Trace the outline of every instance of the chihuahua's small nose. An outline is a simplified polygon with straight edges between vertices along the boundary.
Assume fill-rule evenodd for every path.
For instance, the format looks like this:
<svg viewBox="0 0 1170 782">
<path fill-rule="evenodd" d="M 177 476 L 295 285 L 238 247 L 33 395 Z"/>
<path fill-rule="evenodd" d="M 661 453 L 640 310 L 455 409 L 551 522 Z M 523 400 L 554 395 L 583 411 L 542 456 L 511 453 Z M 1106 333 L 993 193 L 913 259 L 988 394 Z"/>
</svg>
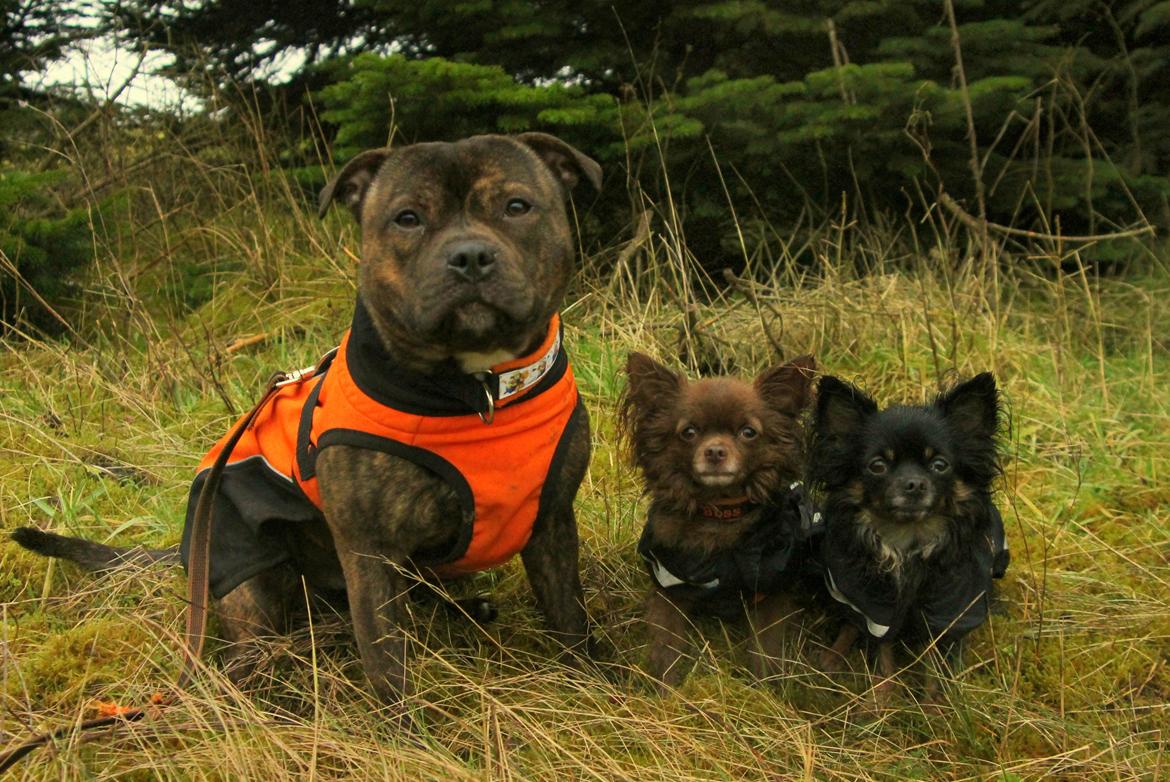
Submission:
<svg viewBox="0 0 1170 782">
<path fill-rule="evenodd" d="M 704 455 L 707 461 L 716 464 L 721 463 L 727 459 L 727 450 L 725 446 L 721 445 L 708 445 L 704 451 Z"/>
<path fill-rule="evenodd" d="M 925 478 L 919 477 L 912 477 L 904 480 L 903 487 L 903 491 L 909 494 L 919 494 L 924 493 L 927 487 L 927 482 Z"/>
<path fill-rule="evenodd" d="M 476 282 L 488 276 L 492 271 L 496 262 L 496 248 L 487 242 L 476 240 L 470 240 L 457 243 L 451 247 L 448 253 L 446 265 L 449 270 L 458 276 L 470 282 Z"/>
</svg>

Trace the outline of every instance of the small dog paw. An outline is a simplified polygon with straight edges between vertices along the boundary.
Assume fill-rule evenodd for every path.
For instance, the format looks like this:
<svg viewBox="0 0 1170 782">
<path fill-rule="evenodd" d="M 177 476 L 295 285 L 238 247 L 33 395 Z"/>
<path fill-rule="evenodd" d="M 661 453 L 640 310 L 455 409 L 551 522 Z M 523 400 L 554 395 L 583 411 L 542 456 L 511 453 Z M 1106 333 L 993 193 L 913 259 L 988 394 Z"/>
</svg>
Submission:
<svg viewBox="0 0 1170 782">
<path fill-rule="evenodd" d="M 754 677 L 760 681 L 766 681 L 782 674 L 782 660 L 778 657 L 766 654 L 759 651 L 755 651 L 751 653 L 749 661 L 749 669 Z"/>
<path fill-rule="evenodd" d="M 456 601 L 458 608 L 474 621 L 479 624 L 487 624 L 498 618 L 498 610 L 496 606 L 489 598 L 482 596 L 478 596 L 470 598 L 462 598 Z"/>
<path fill-rule="evenodd" d="M 894 707 L 896 684 L 894 680 L 888 678 L 879 681 L 867 692 L 863 694 L 860 709 L 861 714 L 870 718 L 877 718 Z"/>
<path fill-rule="evenodd" d="M 678 656 L 671 660 L 661 659 L 652 654 L 647 671 L 658 695 L 663 698 L 679 687 L 686 678 L 688 661 L 683 656 Z"/>
<path fill-rule="evenodd" d="M 929 717 L 943 716 L 947 706 L 946 696 L 943 690 L 942 681 L 936 676 L 927 674 L 925 684 L 919 702 L 920 707 L 925 715 Z"/>
<path fill-rule="evenodd" d="M 920 702 L 920 707 L 924 715 L 931 718 L 944 716 L 945 712 L 944 704 L 941 701 L 925 699 Z"/>
<path fill-rule="evenodd" d="M 840 675 L 848 672 L 850 668 L 847 659 L 832 649 L 823 649 L 816 658 L 816 665 L 819 670 L 830 677 Z"/>
</svg>

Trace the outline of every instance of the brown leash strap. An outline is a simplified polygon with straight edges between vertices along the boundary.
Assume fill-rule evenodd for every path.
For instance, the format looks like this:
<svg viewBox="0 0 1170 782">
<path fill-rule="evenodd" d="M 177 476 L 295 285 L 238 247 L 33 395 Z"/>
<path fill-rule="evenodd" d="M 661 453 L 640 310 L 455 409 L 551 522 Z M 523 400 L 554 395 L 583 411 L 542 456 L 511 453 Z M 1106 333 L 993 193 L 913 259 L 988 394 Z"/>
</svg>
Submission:
<svg viewBox="0 0 1170 782">
<path fill-rule="evenodd" d="M 175 685 L 176 690 L 185 689 L 192 681 L 203 650 L 208 613 L 209 593 L 209 566 L 214 498 L 218 491 L 224 469 L 235 447 L 244 433 L 277 390 L 291 376 L 278 371 L 269 380 L 260 400 L 233 430 L 209 471 L 198 498 L 192 520 L 188 558 L 188 603 L 183 647 L 184 663 Z M 36 749 L 76 731 L 85 732 L 141 720 L 149 712 L 145 709 L 129 709 L 119 714 L 83 721 L 77 726 L 67 726 L 35 736 L 10 750 L 0 753 L 0 775 Z M 294 375 L 297 380 L 310 378 L 314 373 L 307 371 Z M 162 698 L 156 705 L 165 706 L 175 699 L 171 696 Z"/>
<path fill-rule="evenodd" d="M 271 377 L 260 400 L 240 422 L 225 443 L 212 466 L 202 487 L 193 513 L 188 552 L 188 605 L 184 635 L 184 663 L 176 684 L 176 689 L 184 689 L 191 682 L 203 651 L 208 614 L 209 592 L 209 567 L 214 499 L 218 492 L 224 469 L 236 445 L 286 377 L 284 373 L 278 372 Z"/>
</svg>

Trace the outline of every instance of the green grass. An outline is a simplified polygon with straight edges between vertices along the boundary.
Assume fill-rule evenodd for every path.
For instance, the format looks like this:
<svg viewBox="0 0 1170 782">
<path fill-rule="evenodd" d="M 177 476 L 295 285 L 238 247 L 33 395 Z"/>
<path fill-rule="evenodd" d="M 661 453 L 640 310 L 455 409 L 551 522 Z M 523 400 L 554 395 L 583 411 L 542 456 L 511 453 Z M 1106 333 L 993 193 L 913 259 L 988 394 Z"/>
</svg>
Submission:
<svg viewBox="0 0 1170 782">
<path fill-rule="evenodd" d="M 690 260 L 653 229 L 640 246 L 607 248 L 587 260 L 589 270 L 619 260 L 617 274 L 579 279 L 565 312 L 567 342 L 595 430 L 595 456 L 577 502 L 586 597 L 603 653 L 595 669 L 573 672 L 556 663 L 517 561 L 478 580 L 503 608 L 500 621 L 480 630 L 421 605 L 414 610 L 416 706 L 429 705 L 447 716 L 428 722 L 422 737 L 396 735 L 367 692 L 344 619 L 326 615 L 272 646 L 246 693 L 229 686 L 211 663 L 196 685 L 156 719 L 94 738 L 73 735 L 23 761 L 14 779 L 518 779 L 596 780 L 850 779 L 1161 779 L 1169 775 L 1170 627 L 1170 395 L 1170 275 L 1154 260 L 1140 276 L 1109 279 L 1053 271 L 1053 257 L 1004 254 L 998 275 L 953 269 L 960 242 L 942 236 L 939 250 L 918 257 L 852 225 L 826 234 L 811 245 L 814 265 L 799 266 L 779 247 L 776 278 L 707 301 L 687 283 Z M 679 693 L 657 698 L 642 671 L 645 636 L 638 617 L 648 584 L 633 552 L 644 512 L 639 483 L 617 447 L 613 420 L 625 353 L 635 348 L 669 360 L 724 358 L 749 375 L 775 360 L 777 346 L 788 355 L 813 351 L 824 370 L 859 383 L 883 401 L 921 401 L 955 378 L 995 370 L 1011 413 L 1000 494 L 1014 558 L 993 620 L 974 634 L 941 716 L 928 716 L 905 690 L 893 710 L 871 716 L 859 681 L 832 682 L 809 665 L 809 656 L 836 628 L 817 606 L 808 607 L 793 635 L 786 675 L 765 685 L 750 681 L 741 628 L 706 622 L 701 658 Z M 243 180 L 232 209 L 168 217 L 170 231 L 133 231 L 97 265 L 73 341 L 9 340 L 0 344 L 0 531 L 27 524 L 124 544 L 170 545 L 178 540 L 189 481 L 201 453 L 253 399 L 270 370 L 310 364 L 348 326 L 355 234 L 333 218 L 323 227 L 299 211 L 277 216 Z M 127 570 L 96 579 L 31 555 L 4 541 L 0 543 L 0 746 L 91 716 L 97 699 L 135 705 L 172 682 L 178 669 L 184 582 L 177 569 Z M 195 257 L 212 274 L 196 311 L 184 310 L 184 278 Z M 229 353 L 234 340 L 260 332 L 264 341 Z M 862 257 L 869 274 L 858 275 L 849 260 Z"/>
</svg>

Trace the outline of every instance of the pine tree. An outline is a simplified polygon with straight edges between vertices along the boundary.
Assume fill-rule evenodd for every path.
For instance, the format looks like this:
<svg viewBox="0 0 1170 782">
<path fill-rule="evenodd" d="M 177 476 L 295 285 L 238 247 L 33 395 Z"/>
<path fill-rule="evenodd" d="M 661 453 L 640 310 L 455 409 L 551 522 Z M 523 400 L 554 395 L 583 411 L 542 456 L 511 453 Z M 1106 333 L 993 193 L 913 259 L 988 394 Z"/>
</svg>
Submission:
<svg viewBox="0 0 1170 782">
<path fill-rule="evenodd" d="M 0 261 L 0 325 L 11 323 L 18 317 L 52 334 L 60 331 L 61 325 L 48 311 L 44 305 L 54 306 L 73 293 L 72 278 L 75 272 L 93 259 L 93 241 L 88 212 L 85 208 L 63 209 L 53 195 L 53 188 L 63 182 L 65 174 L 55 171 L 37 173 L 9 170 L 0 172 Z"/>
<path fill-rule="evenodd" d="M 170 39 L 200 45 L 200 54 L 230 74 L 249 75 L 280 45 L 300 45 L 311 64 L 296 84 L 316 85 L 343 159 L 358 146 L 387 141 L 392 117 L 399 139 L 448 138 L 472 132 L 541 129 L 559 133 L 630 176 L 659 201 L 668 187 L 685 220 L 692 248 L 712 267 L 734 262 L 737 253 L 728 196 L 740 221 L 767 220 L 775 226 L 808 210 L 903 211 L 923 206 L 913 194 L 943 190 L 960 201 L 976 199 L 964 100 L 971 102 L 979 148 L 976 162 L 989 218 L 1022 226 L 1057 221 L 1068 231 L 1132 221 L 1139 211 L 1163 220 L 1170 184 L 1157 174 L 1170 166 L 1167 78 L 1170 3 L 1157 0 L 1131 0 L 1110 4 L 1087 0 L 954 0 L 968 92 L 958 89 L 950 28 L 935 0 L 688 0 L 614 4 L 609 0 L 535 0 L 395 2 L 391 0 L 335 0 L 337 14 L 297 21 L 298 4 L 254 4 L 234 18 L 226 1 L 135 0 L 143 18 L 167 19 Z M 607 234 L 622 230 L 628 210 L 612 209 Z M 360 44 L 364 54 L 346 55 Z"/>
</svg>

